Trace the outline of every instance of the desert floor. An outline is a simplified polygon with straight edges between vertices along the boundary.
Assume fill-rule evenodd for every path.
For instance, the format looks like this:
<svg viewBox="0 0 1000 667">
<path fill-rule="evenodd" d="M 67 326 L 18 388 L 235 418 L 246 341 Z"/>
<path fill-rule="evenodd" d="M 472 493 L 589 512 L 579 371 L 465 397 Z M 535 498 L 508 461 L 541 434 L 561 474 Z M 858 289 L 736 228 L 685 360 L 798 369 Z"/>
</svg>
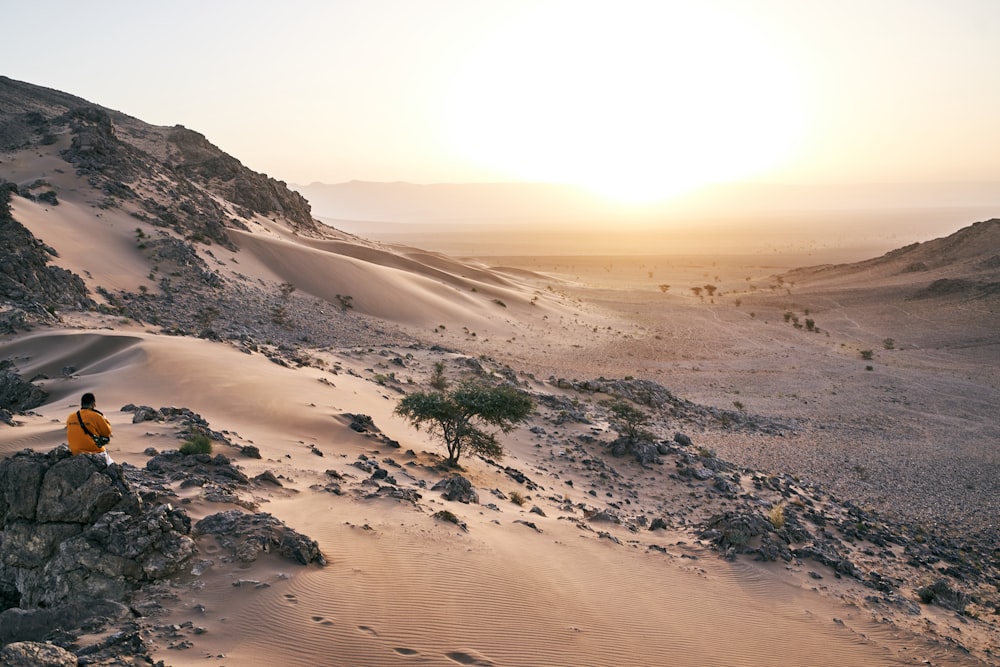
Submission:
<svg viewBox="0 0 1000 667">
<path fill-rule="evenodd" d="M 400 391 L 372 378 L 392 371 L 422 384 L 440 359 L 453 371 L 481 354 L 511 366 L 534 388 L 554 391 L 547 378 L 648 377 L 690 401 L 767 416 L 788 425 L 787 435 L 728 434 L 712 428 L 689 433 L 698 443 L 747 468 L 793 473 L 894 518 L 933 523 L 955 518 L 948 531 L 985 527 L 997 517 L 997 421 L 996 345 L 953 348 L 931 312 L 887 312 L 883 304 L 849 301 L 850 293 L 782 292 L 769 286 L 801 258 L 481 257 L 475 261 L 507 272 L 535 290 L 571 304 L 573 308 L 511 330 L 413 329 L 411 345 L 328 350 L 317 367 L 287 368 L 219 343 L 161 335 L 111 317 L 73 330 L 40 331 L 0 343 L 0 357 L 13 359 L 24 377 L 37 377 L 52 398 L 15 429 L 3 430 L 2 453 L 55 447 L 64 441 L 62 423 L 83 391 L 95 391 L 115 428 L 114 457 L 142 468 L 148 449 L 178 446 L 171 425 L 133 424 L 123 405 L 184 406 L 200 414 L 237 445 L 258 445 L 263 460 L 234 457 L 249 476 L 272 470 L 282 486 L 255 487 L 246 502 L 319 541 L 328 565 L 304 567 L 273 557 L 246 566 L 219 559 L 203 544 L 210 567 L 162 593 L 174 612 L 162 620 L 158 656 L 168 665 L 735 665 L 981 665 L 998 644 L 994 626 L 926 605 L 915 615 L 888 611 L 865 602 L 871 591 L 816 564 L 725 561 L 683 528 L 635 533 L 615 523 L 587 529 L 579 505 L 601 503 L 585 491 L 595 483 L 571 462 L 566 444 L 594 430 L 537 419 L 503 439 L 509 454 L 501 463 L 526 473 L 539 487 L 528 493 L 501 469 L 470 459 L 462 472 L 480 492 L 480 505 L 447 502 L 429 488 L 442 477 L 439 444 L 392 413 Z M 612 463 L 622 485 L 606 484 L 606 498 L 642 511 L 685 496 L 660 472 L 618 459 Z M 357 464 L 362 456 L 388 466 L 399 483 L 423 494 L 415 504 L 375 495 Z M 399 448 L 350 430 L 348 414 L 366 414 Z M 784 311 L 810 309 L 820 333 L 801 331 L 783 320 Z M 194 518 L 225 508 L 197 501 L 198 489 L 176 490 Z M 701 299 L 689 288 L 713 283 L 724 295 Z M 433 518 L 443 508 L 453 513 L 465 527 Z M 872 363 L 859 359 L 859 349 L 876 349 Z M 887 336 L 897 341 L 894 350 L 879 347 Z M 511 501 L 515 491 L 527 495 L 523 506 Z"/>
</svg>

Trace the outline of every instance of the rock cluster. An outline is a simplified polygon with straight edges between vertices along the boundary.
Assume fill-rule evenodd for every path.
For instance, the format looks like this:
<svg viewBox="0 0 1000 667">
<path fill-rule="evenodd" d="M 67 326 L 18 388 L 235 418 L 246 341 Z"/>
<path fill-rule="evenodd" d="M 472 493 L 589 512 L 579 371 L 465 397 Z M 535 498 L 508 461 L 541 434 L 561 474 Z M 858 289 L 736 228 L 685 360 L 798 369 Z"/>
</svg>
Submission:
<svg viewBox="0 0 1000 667">
<path fill-rule="evenodd" d="M 183 455 L 174 450 L 152 457 L 145 472 L 128 465 L 107 465 L 102 457 L 86 455 L 73 456 L 63 447 L 44 454 L 26 450 L 0 461 L 0 643 L 4 664 L 74 664 L 57 662 L 67 656 L 30 643 L 49 641 L 89 659 L 98 654 L 149 656 L 142 635 L 141 605 L 131 602 L 187 571 L 198 577 L 209 561 L 198 560 L 197 539 L 208 534 L 224 549 L 218 557 L 223 562 L 248 563 L 269 552 L 302 564 L 326 564 L 317 542 L 287 527 L 269 514 L 252 514 L 231 510 L 207 516 L 194 527 L 186 511 L 161 501 L 172 496 L 170 481 L 218 485 L 221 500 L 230 502 L 251 482 L 222 455 Z M 122 629 L 97 645 L 77 647 L 74 640 L 87 629 L 111 624 Z"/>
<path fill-rule="evenodd" d="M 11 184 L 0 184 L 0 301 L 25 312 L 31 320 L 39 322 L 50 322 L 54 320 L 52 313 L 56 307 L 68 307 L 83 309 L 93 305 L 87 294 L 84 282 L 78 275 L 49 263 L 56 255 L 54 250 L 40 241 L 27 229 L 11 217 L 10 206 L 10 196 L 17 188 Z M 2 333 L 15 333 L 9 325 Z"/>
<path fill-rule="evenodd" d="M 25 380 L 18 374 L 9 360 L 0 360 L 0 420 L 12 426 L 14 414 L 25 412 L 41 405 L 47 400 L 48 393 L 31 383 Z"/>
<path fill-rule="evenodd" d="M 183 511 L 164 505 L 148 506 L 124 479 L 120 466 L 108 466 L 100 456 L 73 456 L 60 447 L 44 455 L 26 450 L 0 462 L 0 523 L 4 533 L 0 547 L 0 598 L 6 611 L 0 614 L 0 638 L 10 642 L 12 630 L 26 626 L 25 617 L 42 610 L 47 616 L 60 609 L 101 600 L 121 600 L 140 586 L 177 574 L 196 550 L 190 534 L 190 519 Z"/>
</svg>

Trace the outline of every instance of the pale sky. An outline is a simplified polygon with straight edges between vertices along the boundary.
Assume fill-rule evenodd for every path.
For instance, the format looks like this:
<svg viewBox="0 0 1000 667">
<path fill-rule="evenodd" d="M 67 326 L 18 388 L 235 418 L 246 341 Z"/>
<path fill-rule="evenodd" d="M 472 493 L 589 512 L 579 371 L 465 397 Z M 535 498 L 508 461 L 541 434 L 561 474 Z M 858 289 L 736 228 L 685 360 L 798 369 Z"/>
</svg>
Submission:
<svg viewBox="0 0 1000 667">
<path fill-rule="evenodd" d="M 640 200 L 666 196 L 703 183 L 742 180 L 797 184 L 1000 181 L 1000 0 L 706 0 L 694 1 L 394 0 L 248 0 L 85 1 L 3 2 L 0 74 L 64 91 L 158 125 L 182 124 L 199 132 L 250 167 L 291 183 L 368 181 L 451 182 L 530 181 L 578 183 L 613 196 Z"/>
</svg>

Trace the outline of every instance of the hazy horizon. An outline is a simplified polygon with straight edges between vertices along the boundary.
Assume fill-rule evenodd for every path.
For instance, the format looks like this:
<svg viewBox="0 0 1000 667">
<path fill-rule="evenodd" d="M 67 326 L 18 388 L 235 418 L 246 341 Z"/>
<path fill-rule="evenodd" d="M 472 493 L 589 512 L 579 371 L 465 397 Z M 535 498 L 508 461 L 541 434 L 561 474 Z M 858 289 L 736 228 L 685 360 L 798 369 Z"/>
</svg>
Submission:
<svg viewBox="0 0 1000 667">
<path fill-rule="evenodd" d="M 682 202 L 705 187 L 751 182 L 806 189 L 848 183 L 891 193 L 901 183 L 916 194 L 925 183 L 992 183 L 1000 172 L 1000 87 L 995 85 L 1000 4 L 986 0 L 944 3 L 891 0 L 829 4 L 720 0 L 703 3 L 510 0 L 505 3 L 371 1 L 367 3 L 295 1 L 276 8 L 265 2 L 174 3 L 167 9 L 108 0 L 95 6 L 61 1 L 50 3 L 42 49 L 33 30 L 10 31 L 0 48 L 9 77 L 76 95 L 151 123 L 191 127 L 248 166 L 285 182 L 570 183 L 625 215 L 652 202 Z M 29 26 L 38 20 L 29 4 L 7 7 L 8 24 Z M 80 47 L 79 34 L 113 34 Z M 945 206 L 976 206 L 995 202 L 966 201 Z"/>
</svg>

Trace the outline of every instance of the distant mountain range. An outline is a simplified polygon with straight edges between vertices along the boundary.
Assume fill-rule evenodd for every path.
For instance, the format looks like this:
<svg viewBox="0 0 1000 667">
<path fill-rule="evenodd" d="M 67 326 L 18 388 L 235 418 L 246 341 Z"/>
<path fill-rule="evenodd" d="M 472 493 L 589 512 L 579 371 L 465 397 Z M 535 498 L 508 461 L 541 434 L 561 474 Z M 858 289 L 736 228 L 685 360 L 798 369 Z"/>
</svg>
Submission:
<svg viewBox="0 0 1000 667">
<path fill-rule="evenodd" d="M 511 222 L 576 220 L 582 222 L 606 221 L 610 218 L 640 223 L 679 218 L 705 220 L 718 220 L 750 216 L 895 209 L 987 209 L 1000 213 L 1000 182 L 972 183 L 794 185 L 747 183 L 708 185 L 662 202 L 646 204 L 624 205 L 607 199 L 578 186 L 535 183 L 455 183 L 427 184 L 352 181 L 335 184 L 290 185 L 309 200 L 317 217 L 373 222 L 419 223 L 434 222 Z"/>
</svg>

